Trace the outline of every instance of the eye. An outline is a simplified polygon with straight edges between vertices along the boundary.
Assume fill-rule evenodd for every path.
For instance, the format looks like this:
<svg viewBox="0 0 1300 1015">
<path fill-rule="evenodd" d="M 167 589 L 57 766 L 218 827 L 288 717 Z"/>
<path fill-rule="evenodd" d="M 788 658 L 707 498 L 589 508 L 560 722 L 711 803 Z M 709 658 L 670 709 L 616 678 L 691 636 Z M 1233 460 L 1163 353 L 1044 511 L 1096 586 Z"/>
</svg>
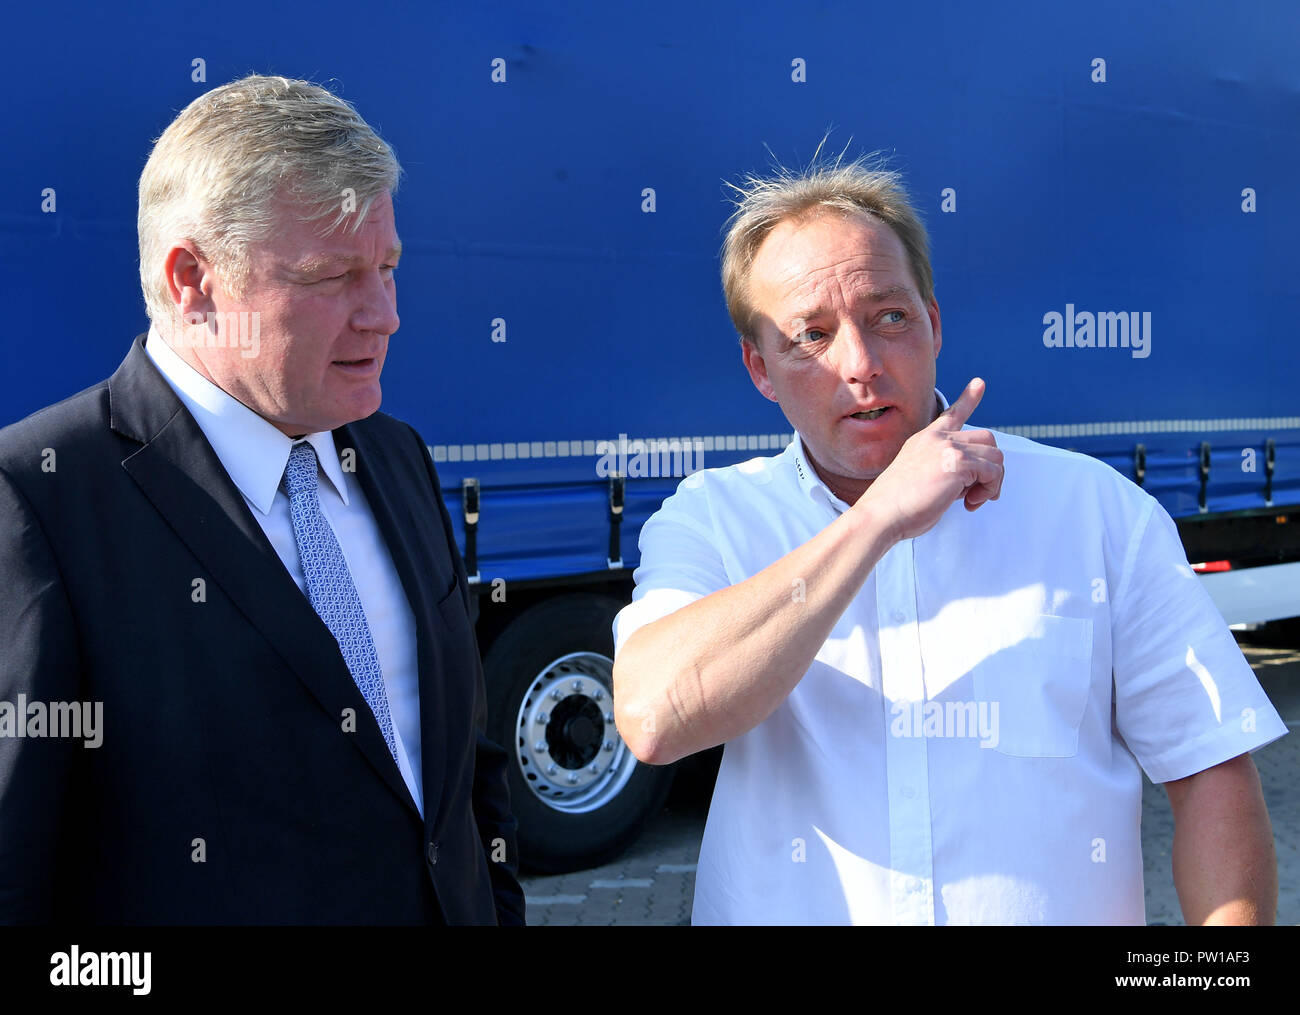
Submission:
<svg viewBox="0 0 1300 1015">
<path fill-rule="evenodd" d="M 797 331 L 790 336 L 790 341 L 794 344 L 805 344 L 811 342 L 815 342 L 825 337 L 825 333 L 819 329 L 813 328 Z"/>
<path fill-rule="evenodd" d="M 902 323 L 906 318 L 905 312 L 898 310 L 892 310 L 885 313 L 883 316 L 885 323 L 897 324 Z M 890 321 L 889 318 L 896 318 Z"/>
</svg>

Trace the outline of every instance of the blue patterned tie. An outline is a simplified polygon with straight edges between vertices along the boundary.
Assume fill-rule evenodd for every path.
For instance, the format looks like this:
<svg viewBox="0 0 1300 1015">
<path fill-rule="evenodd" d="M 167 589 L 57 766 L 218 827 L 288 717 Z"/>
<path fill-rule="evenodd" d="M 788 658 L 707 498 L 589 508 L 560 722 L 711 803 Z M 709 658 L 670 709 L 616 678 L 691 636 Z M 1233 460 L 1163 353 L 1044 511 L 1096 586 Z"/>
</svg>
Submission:
<svg viewBox="0 0 1300 1015">
<path fill-rule="evenodd" d="M 285 485 L 289 496 L 292 523 L 311 605 L 336 639 L 349 671 L 377 720 L 390 752 L 396 761 L 395 737 L 380 664 L 362 605 L 336 537 L 321 509 L 317 491 L 317 458 L 312 444 L 301 442 L 293 446 L 285 472 Z"/>
</svg>

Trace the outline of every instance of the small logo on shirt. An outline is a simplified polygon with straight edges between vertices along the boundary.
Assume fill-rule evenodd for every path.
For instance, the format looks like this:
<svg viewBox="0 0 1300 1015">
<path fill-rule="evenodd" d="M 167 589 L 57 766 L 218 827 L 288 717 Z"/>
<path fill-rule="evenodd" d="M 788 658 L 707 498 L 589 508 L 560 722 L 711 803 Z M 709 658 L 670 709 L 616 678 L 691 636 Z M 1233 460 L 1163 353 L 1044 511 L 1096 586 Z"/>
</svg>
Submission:
<svg viewBox="0 0 1300 1015">
<path fill-rule="evenodd" d="M 901 738 L 979 738 L 981 748 L 996 748 L 999 742 L 999 701 L 927 701 L 923 702 L 895 702 L 892 706 L 893 719 L 890 726 L 890 735 Z"/>
</svg>

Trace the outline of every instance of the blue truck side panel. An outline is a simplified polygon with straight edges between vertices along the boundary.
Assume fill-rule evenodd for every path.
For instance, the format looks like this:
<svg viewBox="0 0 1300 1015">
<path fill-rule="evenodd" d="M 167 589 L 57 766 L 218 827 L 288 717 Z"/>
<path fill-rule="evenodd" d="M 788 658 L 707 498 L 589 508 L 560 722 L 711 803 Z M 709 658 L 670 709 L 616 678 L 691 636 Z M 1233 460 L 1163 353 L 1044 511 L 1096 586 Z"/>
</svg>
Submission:
<svg viewBox="0 0 1300 1015">
<path fill-rule="evenodd" d="M 1146 447 L 1146 486 L 1177 517 L 1201 513 L 1200 444 L 1210 444 L 1209 513 L 1264 508 L 1266 441 L 1274 441 L 1273 505 L 1300 505 L 1300 357 L 1293 331 L 1300 314 L 1300 282 L 1289 267 L 1300 210 L 1300 69 L 1294 59 L 1300 9 L 1288 0 L 1132 4 L 1125 1 L 877 4 L 662 3 L 646 8 L 433 5 L 419 10 L 323 3 L 304 9 L 232 3 L 207 28 L 183 25 L 153 0 L 124 9 L 31 7 L 8 15 L 14 44 L 0 72 L 11 110 L 0 247 L 9 322 L 2 421 L 13 420 L 108 375 L 145 325 L 135 249 L 135 184 L 152 140 L 196 94 L 250 71 L 312 78 L 339 90 L 394 144 L 407 172 L 396 206 L 405 250 L 398 283 L 401 322 L 385 371 L 385 410 L 414 423 L 432 446 L 457 525 L 462 480 L 480 482 L 479 573 L 513 580 L 597 572 L 608 567 L 608 489 L 599 442 L 641 438 L 699 439 L 705 468 L 776 452 L 790 437 L 789 423 L 748 382 L 719 290 L 717 258 L 728 180 L 782 162 L 806 162 L 829 127 L 831 149 L 882 150 L 903 173 L 930 231 L 944 337 L 938 384 L 951 397 L 976 373 L 989 383 L 975 421 L 1095 455 L 1131 476 L 1136 444 Z M 1121 312 L 1143 327 L 1143 348 L 1055 348 L 1044 344 L 1051 320 Z M 631 477 L 621 537 L 624 564 L 636 564 L 636 533 L 677 480 Z M 42 212 L 47 187 L 57 208 Z"/>
</svg>

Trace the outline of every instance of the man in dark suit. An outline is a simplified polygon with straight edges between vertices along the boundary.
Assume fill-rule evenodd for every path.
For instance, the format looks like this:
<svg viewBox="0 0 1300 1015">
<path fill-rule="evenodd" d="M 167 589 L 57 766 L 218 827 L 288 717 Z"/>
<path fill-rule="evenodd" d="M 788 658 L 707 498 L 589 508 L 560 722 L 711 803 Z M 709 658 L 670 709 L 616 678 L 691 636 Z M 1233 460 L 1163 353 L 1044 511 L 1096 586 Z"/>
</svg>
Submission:
<svg viewBox="0 0 1300 1015">
<path fill-rule="evenodd" d="M 426 445 L 412 428 L 377 411 L 388 336 L 398 328 L 393 270 L 401 253 L 390 199 L 400 172 L 392 152 L 347 103 L 306 82 L 253 76 L 207 93 L 185 109 L 156 143 L 140 184 L 141 277 L 152 324 L 110 379 L 0 432 L 0 626 L 10 647 L 0 664 L 0 923 L 522 924 L 523 910 L 502 751 L 484 738 L 484 683 L 471 623 L 466 577 Z"/>
</svg>

